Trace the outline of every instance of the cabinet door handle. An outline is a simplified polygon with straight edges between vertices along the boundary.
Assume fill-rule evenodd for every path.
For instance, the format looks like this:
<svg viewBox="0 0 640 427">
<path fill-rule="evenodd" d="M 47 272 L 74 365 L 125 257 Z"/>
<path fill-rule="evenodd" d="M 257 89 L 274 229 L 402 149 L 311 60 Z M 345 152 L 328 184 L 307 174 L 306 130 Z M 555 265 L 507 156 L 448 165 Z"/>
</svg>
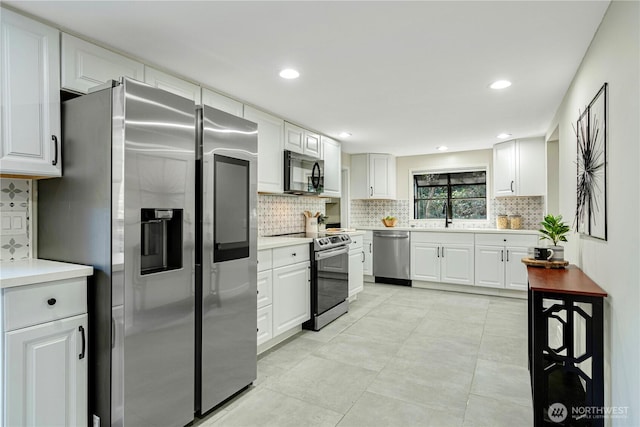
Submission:
<svg viewBox="0 0 640 427">
<path fill-rule="evenodd" d="M 437 258 L 440 258 L 440 247 L 437 247 Z"/>
<path fill-rule="evenodd" d="M 52 135 L 51 139 L 52 139 L 54 147 L 54 158 L 52 161 L 52 165 L 57 165 L 58 161 L 58 141 L 56 136 L 54 135 Z"/>
<path fill-rule="evenodd" d="M 83 359 L 85 356 L 86 340 L 85 335 L 85 331 L 83 326 L 79 326 L 79 332 L 81 333 L 82 341 L 82 351 L 80 355 L 79 354 L 79 359 Z"/>
<path fill-rule="evenodd" d="M 373 194 L 373 187 L 370 187 L 370 195 L 372 198 Z"/>
<path fill-rule="evenodd" d="M 501 262 L 504 262 L 504 250 L 501 250 Z"/>
<path fill-rule="evenodd" d="M 369 246 L 369 252 L 371 255 L 372 251 L 372 243 L 370 243 Z"/>
<path fill-rule="evenodd" d="M 513 192 L 514 192 L 514 181 L 512 180 L 510 184 L 510 191 Z"/>
<path fill-rule="evenodd" d="M 298 255 L 296 253 L 292 253 L 293 258 L 294 257 Z"/>
<path fill-rule="evenodd" d="M 509 250 L 507 250 L 506 253 L 506 261 L 509 262 Z"/>
<path fill-rule="evenodd" d="M 50 306 L 52 306 L 56 304 L 57 300 L 55 298 L 51 298 L 47 300 L 47 304 Z"/>
<path fill-rule="evenodd" d="M 365 252 L 363 251 L 361 252 L 362 256 L 362 263 L 366 262 L 365 261 Z"/>
<path fill-rule="evenodd" d="M 442 254 L 442 258 L 446 257 L 445 256 L 445 249 L 446 248 L 442 247 L 441 254 Z"/>
</svg>

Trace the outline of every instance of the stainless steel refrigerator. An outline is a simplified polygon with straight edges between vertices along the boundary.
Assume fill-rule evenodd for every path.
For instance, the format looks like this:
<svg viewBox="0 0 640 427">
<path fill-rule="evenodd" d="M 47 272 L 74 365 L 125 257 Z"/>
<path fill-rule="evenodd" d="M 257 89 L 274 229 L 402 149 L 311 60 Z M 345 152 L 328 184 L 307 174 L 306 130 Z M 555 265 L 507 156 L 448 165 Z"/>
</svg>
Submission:
<svg viewBox="0 0 640 427">
<path fill-rule="evenodd" d="M 196 409 L 198 413 L 205 413 L 256 379 L 257 269 L 257 124 L 209 107 L 198 108 L 198 193 L 202 195 L 198 209 L 202 216 L 198 222 L 198 263 L 198 275 L 203 286 L 199 287 L 196 328 L 197 338 Z"/>
<path fill-rule="evenodd" d="M 99 417 L 100 425 L 131 426 L 182 426 L 193 420 L 195 387 L 195 226 L 196 216 L 195 169 L 196 133 L 195 104 L 191 101 L 133 80 L 123 79 L 122 83 L 64 102 L 62 106 L 63 132 L 63 178 L 39 181 L 38 190 L 38 256 L 42 258 L 94 265 L 94 275 L 88 286 L 89 311 L 90 425 Z"/>
<path fill-rule="evenodd" d="M 183 426 L 256 380 L 257 203 L 257 125 L 208 107 L 197 107 L 191 101 L 125 77 L 121 83 L 113 82 L 102 89 L 62 103 L 63 132 L 63 177 L 38 182 L 38 254 L 40 258 L 93 265 L 95 271 L 88 288 L 89 310 L 89 424 L 99 420 L 101 426 Z"/>
</svg>

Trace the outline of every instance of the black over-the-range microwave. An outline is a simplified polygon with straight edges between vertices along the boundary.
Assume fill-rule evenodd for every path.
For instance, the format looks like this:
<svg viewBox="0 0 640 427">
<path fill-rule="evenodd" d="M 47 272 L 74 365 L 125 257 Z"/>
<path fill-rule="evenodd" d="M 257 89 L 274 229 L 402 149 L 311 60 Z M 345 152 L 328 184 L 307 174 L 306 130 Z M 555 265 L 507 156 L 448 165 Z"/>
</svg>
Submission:
<svg viewBox="0 0 640 427">
<path fill-rule="evenodd" d="M 324 182 L 324 162 L 322 160 L 287 150 L 284 150 L 284 192 L 289 194 L 304 195 L 319 195 L 323 192 Z"/>
</svg>

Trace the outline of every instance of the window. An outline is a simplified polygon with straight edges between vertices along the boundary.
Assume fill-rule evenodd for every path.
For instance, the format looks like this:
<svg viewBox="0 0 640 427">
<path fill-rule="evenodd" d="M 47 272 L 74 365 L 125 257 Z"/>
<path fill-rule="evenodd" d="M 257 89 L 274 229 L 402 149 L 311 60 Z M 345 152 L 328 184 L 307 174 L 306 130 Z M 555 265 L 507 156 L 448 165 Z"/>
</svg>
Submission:
<svg viewBox="0 0 640 427">
<path fill-rule="evenodd" d="M 454 172 L 444 173 L 413 173 L 414 197 L 414 219 L 432 219 L 445 218 L 444 207 L 446 202 L 450 213 L 450 218 L 456 219 L 487 220 L 486 175 L 486 171 L 477 171 Z"/>
</svg>

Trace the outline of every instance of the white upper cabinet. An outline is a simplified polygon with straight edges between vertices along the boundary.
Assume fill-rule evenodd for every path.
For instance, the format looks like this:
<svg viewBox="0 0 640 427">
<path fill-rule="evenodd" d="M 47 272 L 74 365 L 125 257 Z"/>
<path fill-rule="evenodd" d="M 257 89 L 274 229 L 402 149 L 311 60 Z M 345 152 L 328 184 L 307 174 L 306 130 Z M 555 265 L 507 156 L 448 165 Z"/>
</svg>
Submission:
<svg viewBox="0 0 640 427">
<path fill-rule="evenodd" d="M 323 136 L 321 138 L 324 166 L 324 185 L 323 196 L 332 197 L 341 197 L 341 143 L 330 138 Z"/>
<path fill-rule="evenodd" d="M 288 122 L 285 122 L 285 149 L 287 150 L 317 158 L 321 158 L 321 144 L 320 135 L 300 127 Z"/>
<path fill-rule="evenodd" d="M 206 88 L 202 88 L 202 103 L 209 106 L 239 117 L 243 117 L 243 104 L 236 100 L 218 93 Z"/>
<path fill-rule="evenodd" d="M 122 75 L 140 81 L 144 81 L 144 64 L 128 58 L 70 35 L 62 32 L 61 44 L 62 48 L 61 61 L 61 88 L 81 93 L 88 93 L 89 89 L 102 84 L 109 80 L 119 80 Z"/>
<path fill-rule="evenodd" d="M 530 138 L 529 139 L 515 140 L 505 142 L 494 145 L 493 152 L 493 170 L 494 196 L 541 196 L 546 194 L 546 167 L 544 138 Z"/>
<path fill-rule="evenodd" d="M 145 83 L 149 84 L 153 86 L 192 100 L 197 104 L 201 104 L 201 89 L 198 85 L 188 82 L 177 77 L 158 70 L 151 67 L 145 66 Z"/>
<path fill-rule="evenodd" d="M 396 195 L 396 161 L 395 157 L 389 154 L 356 154 L 351 156 L 351 181 L 350 186 L 352 199 L 395 199 Z"/>
<path fill-rule="evenodd" d="M 284 120 L 248 106 L 244 106 L 244 118 L 258 124 L 258 192 L 275 193 L 283 193 L 283 161 L 284 156 L 283 152 L 284 146 Z"/>
<path fill-rule="evenodd" d="M 0 82 L 2 89 L 0 93 L 0 174 L 36 177 L 61 177 L 60 116 L 60 64 L 59 31 L 6 9 L 2 9 L 0 29 Z"/>
</svg>

